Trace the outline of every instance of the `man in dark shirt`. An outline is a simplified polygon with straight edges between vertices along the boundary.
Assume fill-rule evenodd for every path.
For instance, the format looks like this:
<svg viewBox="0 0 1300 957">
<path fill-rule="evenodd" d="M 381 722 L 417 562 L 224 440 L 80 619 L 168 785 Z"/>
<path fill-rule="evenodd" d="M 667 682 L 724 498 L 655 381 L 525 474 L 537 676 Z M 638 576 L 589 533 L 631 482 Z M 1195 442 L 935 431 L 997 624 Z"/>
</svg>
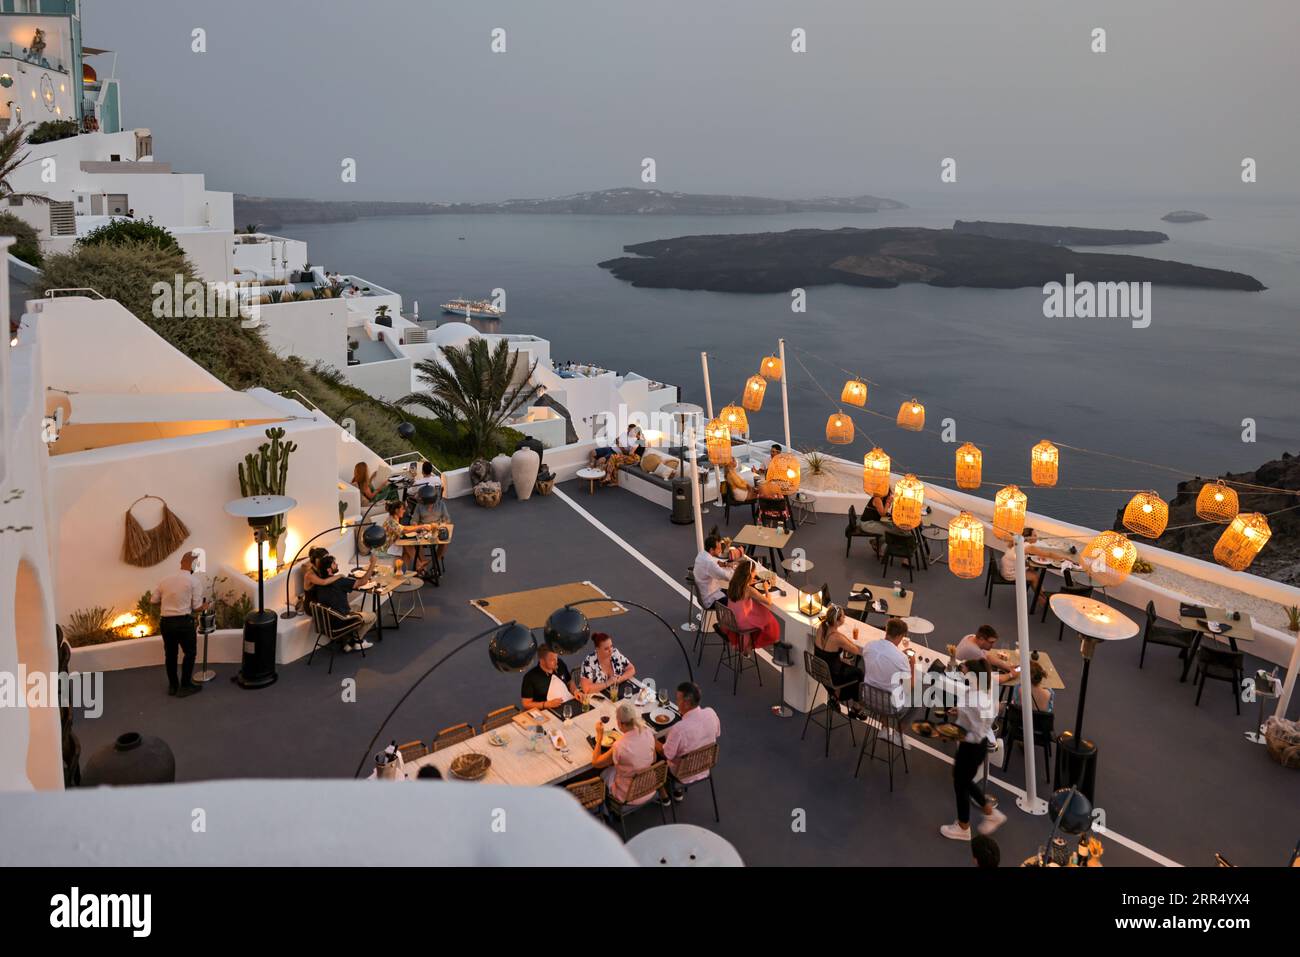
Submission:
<svg viewBox="0 0 1300 957">
<path fill-rule="evenodd" d="M 347 575 L 340 575 L 336 561 L 332 555 L 326 554 L 320 558 L 317 574 L 323 581 L 312 589 L 313 600 L 346 618 L 360 618 L 361 624 L 343 646 L 345 652 L 369 648 L 373 644 L 363 639 L 375 622 L 375 613 L 364 609 L 354 611 L 348 598 L 355 588 L 368 582 L 374 573 L 376 562 L 373 554 L 363 576 L 357 578 Z"/>
<path fill-rule="evenodd" d="M 570 694 L 576 696 L 576 689 L 568 668 L 549 644 L 542 644 L 538 650 L 538 664 L 524 675 L 521 691 L 521 703 L 524 710 L 543 708 L 549 709 L 558 707 L 564 702 L 562 697 L 550 697 L 550 689 L 553 676 L 559 679 L 568 689 Z"/>
</svg>

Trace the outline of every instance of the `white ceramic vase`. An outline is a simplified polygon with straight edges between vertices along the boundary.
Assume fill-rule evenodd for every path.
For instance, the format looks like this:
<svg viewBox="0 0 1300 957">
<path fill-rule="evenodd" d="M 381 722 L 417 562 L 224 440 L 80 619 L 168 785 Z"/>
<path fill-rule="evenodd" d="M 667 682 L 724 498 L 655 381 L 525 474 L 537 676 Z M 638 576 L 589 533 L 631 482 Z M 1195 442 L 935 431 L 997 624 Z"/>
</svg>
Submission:
<svg viewBox="0 0 1300 957">
<path fill-rule="evenodd" d="M 536 451 L 530 448 L 522 448 L 515 451 L 511 459 L 511 475 L 517 498 L 522 501 L 530 498 L 534 490 L 538 473 L 540 468 L 540 457 Z"/>
</svg>

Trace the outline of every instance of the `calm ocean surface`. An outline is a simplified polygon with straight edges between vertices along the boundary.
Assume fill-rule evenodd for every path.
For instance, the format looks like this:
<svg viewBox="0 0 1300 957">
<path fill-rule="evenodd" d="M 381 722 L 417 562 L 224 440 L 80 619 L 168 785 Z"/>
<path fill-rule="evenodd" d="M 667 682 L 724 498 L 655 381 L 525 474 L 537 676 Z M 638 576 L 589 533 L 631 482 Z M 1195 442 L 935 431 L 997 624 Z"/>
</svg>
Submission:
<svg viewBox="0 0 1300 957">
<path fill-rule="evenodd" d="M 837 402 L 847 368 L 873 382 L 868 407 L 890 419 L 854 411 L 858 438 L 836 453 L 857 460 L 875 441 L 904 469 L 951 481 L 954 448 L 932 433 L 905 433 L 891 423 L 901 401 L 915 394 L 927 407 L 927 429 L 952 416 L 959 441 L 973 441 L 984 451 L 984 480 L 1026 485 L 1032 509 L 1091 525 L 1108 526 L 1127 493 L 1029 488 L 1028 449 L 1041 438 L 1206 475 L 1250 469 L 1287 451 L 1300 452 L 1300 205 L 1198 200 L 1211 221 L 1184 225 L 1159 222 L 1172 205 L 1091 206 L 946 203 L 901 197 L 913 207 L 881 214 L 750 217 L 431 216 L 369 219 L 349 224 L 286 226 L 279 232 L 308 241 L 311 261 L 394 289 L 430 319 L 447 298 L 487 296 L 494 287 L 506 288 L 508 313 L 499 331 L 541 335 L 553 341 L 553 358 L 588 361 L 680 385 L 686 400 L 704 404 L 699 352 L 709 352 L 715 407 L 733 399 L 781 335 L 787 339 L 794 445 L 825 448 L 824 424 Z M 781 230 L 802 227 L 950 226 L 954 218 L 1163 230 L 1172 240 L 1156 246 L 1099 248 L 1254 274 L 1269 289 L 1254 293 L 1155 287 L 1151 327 L 1135 330 L 1127 320 L 1044 319 L 1042 290 L 942 289 L 913 284 L 886 291 L 831 285 L 809 288 L 807 313 L 792 314 L 789 296 L 636 289 L 595 266 L 631 243 L 688 234 Z M 1061 485 L 1077 489 L 1149 487 L 1170 495 L 1180 476 L 1124 461 L 1062 449 Z M 750 417 L 754 436 L 781 437 L 779 391 L 770 388 L 763 411 Z M 1257 443 L 1242 442 L 1242 419 L 1257 422 Z"/>
</svg>

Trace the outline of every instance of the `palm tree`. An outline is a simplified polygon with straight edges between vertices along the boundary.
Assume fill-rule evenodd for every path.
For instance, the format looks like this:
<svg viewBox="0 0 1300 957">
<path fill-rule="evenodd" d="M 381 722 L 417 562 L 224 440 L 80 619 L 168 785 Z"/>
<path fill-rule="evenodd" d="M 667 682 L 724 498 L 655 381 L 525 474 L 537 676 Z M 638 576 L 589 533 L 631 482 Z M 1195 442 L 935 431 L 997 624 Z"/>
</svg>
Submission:
<svg viewBox="0 0 1300 957">
<path fill-rule="evenodd" d="M 46 194 L 15 193 L 9 182 L 9 178 L 22 166 L 26 164 L 29 155 L 26 151 L 19 153 L 24 137 L 27 124 L 22 124 L 11 129 L 0 137 L 0 200 L 10 201 L 17 199 L 26 202 L 48 204 L 51 200 Z"/>
<path fill-rule="evenodd" d="M 448 426 L 466 428 L 474 457 L 486 456 L 495 449 L 498 437 L 506 421 L 537 398 L 543 390 L 530 380 L 538 362 L 533 361 L 525 376 L 517 376 L 520 354 L 511 352 L 506 340 L 499 340 L 491 350 L 484 338 L 474 338 L 462 347 L 441 346 L 441 358 L 423 359 L 414 366 L 418 377 L 427 387 L 426 391 L 408 395 L 394 403 L 399 407 L 421 407 Z"/>
</svg>

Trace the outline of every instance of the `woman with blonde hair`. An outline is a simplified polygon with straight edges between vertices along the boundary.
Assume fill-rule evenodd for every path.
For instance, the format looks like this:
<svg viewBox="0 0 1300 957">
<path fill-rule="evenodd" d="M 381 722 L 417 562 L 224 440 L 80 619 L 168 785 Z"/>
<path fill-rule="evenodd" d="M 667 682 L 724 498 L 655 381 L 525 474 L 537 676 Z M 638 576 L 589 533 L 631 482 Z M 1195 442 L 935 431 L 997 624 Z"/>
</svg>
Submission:
<svg viewBox="0 0 1300 957">
<path fill-rule="evenodd" d="M 834 685 L 845 685 L 837 696 L 839 701 L 860 700 L 863 675 L 863 667 L 861 661 L 861 648 L 844 631 L 847 619 L 844 611 L 839 605 L 829 604 L 813 635 L 814 655 L 826 662 Z"/>
<path fill-rule="evenodd" d="M 636 707 L 630 701 L 621 701 L 616 708 L 615 721 L 621 734 L 608 749 L 604 747 L 602 739 L 607 730 L 607 723 L 598 724 L 592 756 L 592 766 L 600 771 L 610 796 L 619 803 L 625 803 L 633 779 L 638 772 L 652 766 L 657 760 L 654 735 L 641 719 Z M 655 791 L 651 790 L 631 803 L 638 805 L 645 803 L 655 796 Z"/>
</svg>

